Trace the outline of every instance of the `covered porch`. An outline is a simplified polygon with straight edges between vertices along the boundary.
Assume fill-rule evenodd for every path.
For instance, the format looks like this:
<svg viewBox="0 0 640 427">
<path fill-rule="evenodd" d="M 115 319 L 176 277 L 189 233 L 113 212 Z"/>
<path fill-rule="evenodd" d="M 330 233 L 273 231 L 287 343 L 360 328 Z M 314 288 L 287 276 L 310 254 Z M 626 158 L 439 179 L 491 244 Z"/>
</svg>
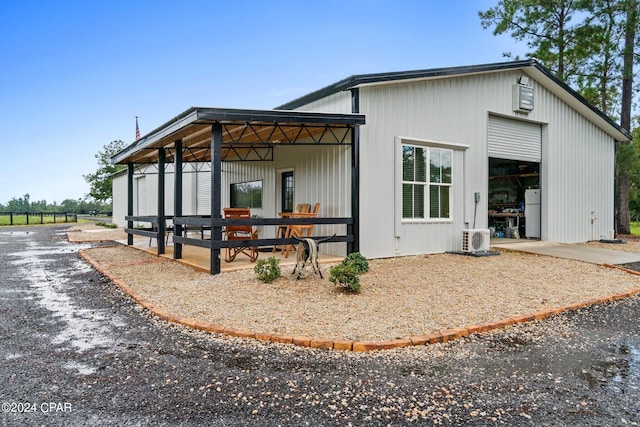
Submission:
<svg viewBox="0 0 640 427">
<path fill-rule="evenodd" d="M 154 248 L 156 254 L 182 259 L 187 251 L 194 252 L 193 258 L 199 258 L 198 265 L 203 265 L 203 256 L 208 262 L 208 270 L 213 274 L 221 273 L 224 260 L 220 251 L 230 247 L 251 247 L 268 248 L 276 245 L 297 244 L 296 240 L 290 238 L 262 236 L 243 240 L 227 240 L 224 231 L 230 226 L 267 227 L 284 227 L 296 225 L 338 225 L 343 232 L 330 236 L 312 236 L 317 239 L 331 237 L 331 242 L 343 242 L 346 246 L 346 253 L 358 251 L 358 180 L 359 126 L 365 123 L 364 115 L 264 110 L 248 110 L 201 108 L 193 107 L 129 146 L 112 158 L 113 164 L 127 164 L 127 245 L 134 245 L 134 236 L 154 238 L 157 243 Z M 223 194 L 222 164 L 228 162 L 274 162 L 274 148 L 281 146 L 295 147 L 324 146 L 349 147 L 351 168 L 350 189 L 350 216 L 326 216 L 314 218 L 259 217 L 231 219 L 222 218 Z M 183 215 L 183 167 L 188 163 L 207 163 L 211 164 L 210 183 L 210 215 Z M 134 215 L 133 183 L 136 172 L 151 165 L 157 170 L 158 180 L 156 213 L 151 215 Z M 207 238 L 196 238 L 186 235 L 185 230 L 195 228 L 209 231 Z M 165 187 L 166 168 L 172 164 L 174 176 L 173 189 Z M 173 192 L 173 214 L 166 215 L 166 190 Z M 169 247 L 165 242 L 168 219 L 172 222 L 173 245 Z M 143 229 L 134 227 L 135 223 L 146 223 L 152 225 Z M 240 255 L 231 264 L 245 262 Z"/>
<path fill-rule="evenodd" d="M 182 257 L 176 261 L 189 266 L 199 271 L 208 272 L 210 267 L 209 249 L 191 245 L 184 245 L 182 248 Z M 230 272 L 245 269 L 253 269 L 255 262 L 251 262 L 249 257 L 238 256 L 234 261 L 228 262 L 222 256 L 220 264 L 220 272 Z M 272 256 L 277 259 L 284 272 L 291 273 L 286 269 L 292 270 L 296 262 L 295 253 L 294 256 L 285 257 L 282 251 L 273 252 L 267 248 L 260 252 L 258 259 L 266 259 Z M 140 250 L 156 255 L 157 253 L 157 245 L 154 239 L 150 245 L 147 238 L 135 238 L 132 246 Z M 336 263 L 341 262 L 343 258 L 325 254 L 319 254 L 319 262 L 323 264 Z M 166 258 L 174 259 L 174 246 L 171 239 L 165 247 L 165 253 L 159 256 Z"/>
</svg>

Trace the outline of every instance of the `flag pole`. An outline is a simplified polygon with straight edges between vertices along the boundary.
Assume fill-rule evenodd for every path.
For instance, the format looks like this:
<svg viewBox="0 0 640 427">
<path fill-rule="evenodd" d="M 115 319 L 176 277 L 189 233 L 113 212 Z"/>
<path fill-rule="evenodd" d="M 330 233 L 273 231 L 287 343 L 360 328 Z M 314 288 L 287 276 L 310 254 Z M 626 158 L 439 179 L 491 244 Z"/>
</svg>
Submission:
<svg viewBox="0 0 640 427">
<path fill-rule="evenodd" d="M 136 122 L 136 129 L 135 133 L 136 141 L 140 139 L 140 134 L 138 122 L 138 116 L 135 116 Z"/>
</svg>

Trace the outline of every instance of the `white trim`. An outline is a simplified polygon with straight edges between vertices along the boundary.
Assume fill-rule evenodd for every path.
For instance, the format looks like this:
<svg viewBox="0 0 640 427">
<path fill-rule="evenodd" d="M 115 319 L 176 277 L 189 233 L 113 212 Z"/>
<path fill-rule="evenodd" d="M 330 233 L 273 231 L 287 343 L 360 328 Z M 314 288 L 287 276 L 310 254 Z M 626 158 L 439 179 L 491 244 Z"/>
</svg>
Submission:
<svg viewBox="0 0 640 427">
<path fill-rule="evenodd" d="M 436 218 L 402 219 L 402 145 L 413 145 L 423 147 L 446 149 L 457 151 L 464 151 L 471 147 L 465 144 L 445 142 L 402 136 L 394 136 L 394 177 L 395 181 L 394 186 L 394 237 L 401 238 L 401 228 L 403 224 L 451 224 L 454 222 L 453 211 L 453 190 L 454 186 L 452 174 L 452 182 L 449 187 L 450 189 L 450 218 Z M 452 155 L 452 169 L 454 161 Z M 462 186 L 462 182 L 457 184 Z"/>
<path fill-rule="evenodd" d="M 395 139 L 401 141 L 401 143 L 432 147 L 437 148 L 449 149 L 462 151 L 466 150 L 471 147 L 466 144 L 455 143 L 430 140 L 423 139 L 410 137 L 400 136 L 396 136 Z"/>
</svg>

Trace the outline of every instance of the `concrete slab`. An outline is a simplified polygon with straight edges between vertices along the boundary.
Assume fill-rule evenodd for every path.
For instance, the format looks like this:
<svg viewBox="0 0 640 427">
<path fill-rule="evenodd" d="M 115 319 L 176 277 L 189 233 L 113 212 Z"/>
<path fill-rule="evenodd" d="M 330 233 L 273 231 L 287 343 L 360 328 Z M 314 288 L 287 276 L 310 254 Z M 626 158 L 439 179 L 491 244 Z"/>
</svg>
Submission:
<svg viewBox="0 0 640 427">
<path fill-rule="evenodd" d="M 570 259 L 597 264 L 625 264 L 629 263 L 640 262 L 640 254 L 629 253 L 612 249 L 605 249 L 593 247 L 588 247 L 584 245 L 558 243 L 554 242 L 521 240 L 517 241 L 511 240 L 502 242 L 492 240 L 491 245 L 492 249 L 497 249 L 517 251 L 548 256 Z"/>
</svg>

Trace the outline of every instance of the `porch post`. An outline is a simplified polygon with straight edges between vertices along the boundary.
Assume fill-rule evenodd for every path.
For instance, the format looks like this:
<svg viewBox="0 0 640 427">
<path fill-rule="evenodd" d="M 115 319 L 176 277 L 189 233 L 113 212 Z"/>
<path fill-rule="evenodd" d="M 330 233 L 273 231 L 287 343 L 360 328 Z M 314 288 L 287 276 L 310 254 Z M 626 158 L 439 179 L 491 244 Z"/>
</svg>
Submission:
<svg viewBox="0 0 640 427">
<path fill-rule="evenodd" d="M 351 130 L 351 161 L 352 165 L 351 172 L 351 213 L 353 220 L 352 232 L 354 239 L 353 243 L 348 243 L 347 248 L 347 253 L 359 252 L 359 203 L 359 174 L 360 170 L 359 166 L 360 150 L 359 144 L 360 136 L 360 130 L 358 126 L 354 126 Z M 351 90 L 352 98 L 352 113 L 359 113 L 359 89 L 356 88 Z"/>
<path fill-rule="evenodd" d="M 222 134 L 222 127 L 220 123 L 215 123 L 212 125 L 211 154 L 211 219 L 221 218 L 221 199 L 222 195 L 221 188 L 221 156 Z M 212 247 L 210 253 L 210 274 L 220 274 L 220 249 Z M 222 231 L 221 227 L 214 227 L 212 220 L 211 229 L 211 242 L 222 241 Z"/>
<path fill-rule="evenodd" d="M 127 166 L 127 215 L 132 217 L 134 213 L 133 192 L 133 184 L 134 166 L 132 163 L 128 163 Z M 127 234 L 127 245 L 133 245 L 133 234 Z M 133 227 L 133 221 L 127 221 L 127 228 L 132 229 Z"/>
<path fill-rule="evenodd" d="M 157 226 L 157 254 L 160 255 L 165 253 L 165 230 L 166 226 L 165 213 L 165 170 L 166 152 L 164 148 L 158 148 L 158 195 L 157 218 L 158 223 Z"/>
<path fill-rule="evenodd" d="M 183 176 L 182 171 L 182 140 L 177 140 L 174 144 L 174 192 L 174 219 L 177 218 L 182 217 L 183 213 L 182 211 L 183 203 L 183 189 L 182 180 Z M 174 238 L 174 259 L 178 259 L 182 258 L 182 244 L 176 243 Z M 174 220 L 174 236 L 182 236 L 182 225 L 176 224 Z"/>
</svg>

